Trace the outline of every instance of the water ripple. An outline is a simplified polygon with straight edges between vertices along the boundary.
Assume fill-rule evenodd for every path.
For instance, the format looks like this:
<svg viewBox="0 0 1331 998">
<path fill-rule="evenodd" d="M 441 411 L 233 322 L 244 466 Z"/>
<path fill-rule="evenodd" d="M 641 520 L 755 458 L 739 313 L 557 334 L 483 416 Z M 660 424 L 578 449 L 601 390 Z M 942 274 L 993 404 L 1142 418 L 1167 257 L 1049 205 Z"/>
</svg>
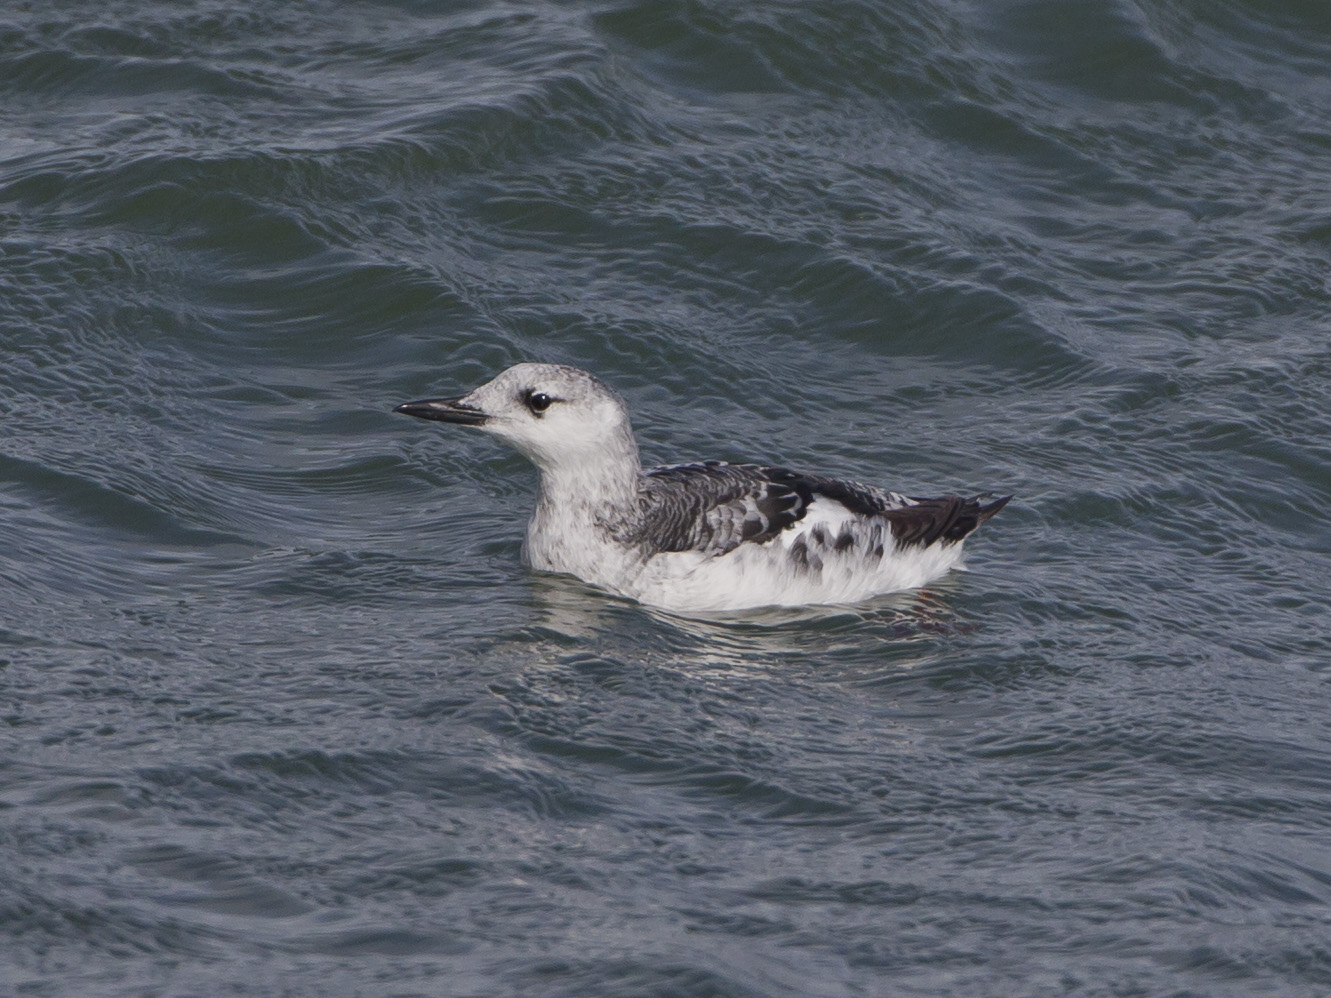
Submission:
<svg viewBox="0 0 1331 998">
<path fill-rule="evenodd" d="M 44 4 L 0 16 L 0 414 L 0 726 L 13 744 L 0 763 L 0 921 L 8 979 L 31 995 L 259 992 L 522 994 L 900 994 L 1315 993 L 1331 986 L 1323 912 L 1328 896 L 1325 690 L 1331 356 L 1326 343 L 1331 205 L 1325 190 L 1331 25 L 1306 2 L 962 6 L 695 2 L 276 4 L 132 0 L 90 13 Z M 536 482 L 530 466 L 483 436 L 394 417 L 396 402 L 468 389 L 519 358 L 591 367 L 629 399 L 648 460 L 763 459 L 921 493 L 995 489 L 1018 497 L 968 545 L 969 572 L 864 605 L 683 621 L 521 567 L 520 545 Z"/>
</svg>

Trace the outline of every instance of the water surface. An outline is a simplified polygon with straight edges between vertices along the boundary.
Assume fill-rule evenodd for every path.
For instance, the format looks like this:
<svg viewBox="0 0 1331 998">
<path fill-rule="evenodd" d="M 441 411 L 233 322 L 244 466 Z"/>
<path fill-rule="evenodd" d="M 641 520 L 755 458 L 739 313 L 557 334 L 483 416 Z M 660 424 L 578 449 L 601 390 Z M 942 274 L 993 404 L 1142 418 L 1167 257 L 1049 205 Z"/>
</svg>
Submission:
<svg viewBox="0 0 1331 998">
<path fill-rule="evenodd" d="M 1247 996 L 1331 991 L 1331 729 L 1327 687 L 1331 474 L 1331 16 L 1315 2 L 718 3 L 123 2 L 10 5 L 0 18 L 0 717 L 0 989 L 26 995 Z M 990 489 L 1019 496 L 968 545 L 970 572 L 863 606 L 682 621 L 523 570 L 517 558 L 535 475 L 492 440 L 391 415 L 398 401 L 465 390 L 524 358 L 591 368 L 630 400 L 647 460 L 762 459 L 916 492 Z"/>
</svg>

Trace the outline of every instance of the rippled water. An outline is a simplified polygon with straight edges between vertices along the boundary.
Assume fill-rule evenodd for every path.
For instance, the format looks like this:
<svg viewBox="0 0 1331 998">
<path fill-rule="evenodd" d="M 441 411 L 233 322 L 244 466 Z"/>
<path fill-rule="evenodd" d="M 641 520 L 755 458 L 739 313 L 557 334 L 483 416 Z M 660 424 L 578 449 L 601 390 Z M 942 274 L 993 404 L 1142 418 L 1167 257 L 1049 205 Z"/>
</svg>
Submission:
<svg viewBox="0 0 1331 998">
<path fill-rule="evenodd" d="M 0 10 L 0 717 L 0 992 L 28 995 L 1319 995 L 1331 991 L 1331 737 L 1326 606 L 1331 585 L 1331 14 L 1317 1 L 671 3 L 125 2 L 10 4 Z M 517 555 L 535 476 L 493 441 L 391 415 L 397 401 L 464 390 L 520 358 L 591 368 L 629 397 L 648 460 L 758 458 L 912 491 L 994 489 L 1019 498 L 969 543 L 970 572 L 862 607 L 681 621 L 522 570 Z"/>
</svg>

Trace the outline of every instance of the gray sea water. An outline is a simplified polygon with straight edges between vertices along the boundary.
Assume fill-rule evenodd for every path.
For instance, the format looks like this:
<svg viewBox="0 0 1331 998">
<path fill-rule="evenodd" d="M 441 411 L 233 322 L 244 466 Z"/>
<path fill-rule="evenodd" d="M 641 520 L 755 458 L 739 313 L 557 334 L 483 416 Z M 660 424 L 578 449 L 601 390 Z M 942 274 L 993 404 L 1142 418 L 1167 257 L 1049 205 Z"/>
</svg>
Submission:
<svg viewBox="0 0 1331 998">
<path fill-rule="evenodd" d="M 1331 107 L 1331 8 L 1318 0 L 822 0 L 500 0 L 468 3 L 223 0 L 8 3 L 0 17 L 0 994 L 30 996 L 1309 996 L 1331 994 Z M 990 490 L 1018 497 L 968 543 L 969 572 L 862 606 L 683 621 L 522 569 L 518 554 L 535 472 L 490 439 L 390 414 L 405 399 L 461 392 L 524 358 L 590 368 L 628 397 L 647 460 L 758 459 L 916 493 Z"/>
</svg>

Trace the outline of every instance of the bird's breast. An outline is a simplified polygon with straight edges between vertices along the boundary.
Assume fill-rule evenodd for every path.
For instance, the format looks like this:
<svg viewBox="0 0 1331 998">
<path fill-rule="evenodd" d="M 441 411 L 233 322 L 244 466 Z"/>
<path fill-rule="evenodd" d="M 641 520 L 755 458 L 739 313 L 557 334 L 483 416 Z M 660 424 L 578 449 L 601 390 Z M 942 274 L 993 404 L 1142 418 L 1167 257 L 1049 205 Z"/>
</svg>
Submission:
<svg viewBox="0 0 1331 998">
<path fill-rule="evenodd" d="M 605 511 L 588 508 L 540 504 L 529 523 L 523 555 L 531 567 L 537 570 L 575 575 L 583 580 L 622 593 L 626 581 L 640 569 L 643 558 L 639 551 L 618 541 L 614 526 L 607 521 Z"/>
</svg>

